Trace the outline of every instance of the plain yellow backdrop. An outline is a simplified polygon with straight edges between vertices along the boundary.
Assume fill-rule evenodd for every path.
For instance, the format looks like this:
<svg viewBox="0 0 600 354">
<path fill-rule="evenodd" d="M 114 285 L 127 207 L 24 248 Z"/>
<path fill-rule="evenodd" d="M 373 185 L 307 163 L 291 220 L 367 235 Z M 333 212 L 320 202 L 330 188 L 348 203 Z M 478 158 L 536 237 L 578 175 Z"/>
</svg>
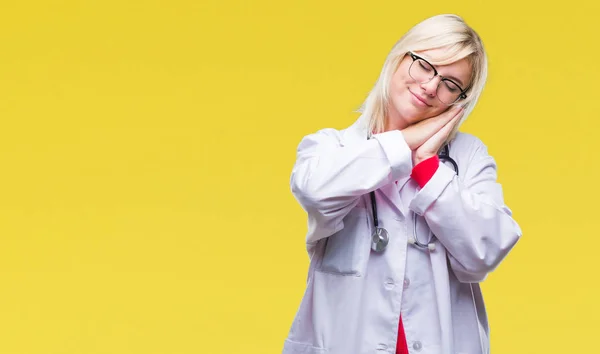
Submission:
<svg viewBox="0 0 600 354">
<path fill-rule="evenodd" d="M 0 354 L 104 354 L 279 353 L 304 290 L 308 260 L 304 246 L 307 218 L 289 191 L 289 177 L 301 137 L 324 127 L 344 128 L 355 120 L 356 110 L 377 78 L 386 54 L 405 31 L 424 18 L 441 13 L 458 13 L 480 33 L 489 53 L 490 71 L 488 84 L 477 108 L 461 130 L 479 136 L 496 159 L 506 201 L 525 234 L 506 260 L 482 285 L 490 318 L 492 353 L 595 353 L 600 316 L 598 275 L 598 183 L 599 119 L 597 101 L 599 83 L 597 25 L 600 7 L 596 1 L 549 2 L 545 1 L 252 1 L 116 0 L 3 1 L 0 13 Z"/>
</svg>

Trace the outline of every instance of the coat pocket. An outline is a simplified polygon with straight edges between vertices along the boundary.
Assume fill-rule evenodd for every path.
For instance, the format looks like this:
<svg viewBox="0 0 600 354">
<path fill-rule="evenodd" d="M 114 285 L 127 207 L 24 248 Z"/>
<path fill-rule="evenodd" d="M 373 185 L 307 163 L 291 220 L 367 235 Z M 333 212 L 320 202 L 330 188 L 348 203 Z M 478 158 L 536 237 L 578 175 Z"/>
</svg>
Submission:
<svg viewBox="0 0 600 354">
<path fill-rule="evenodd" d="M 344 275 L 361 276 L 366 270 L 370 249 L 370 236 L 368 214 L 366 208 L 358 206 L 350 211 L 343 220 L 343 228 L 327 238 L 321 264 L 316 270 L 323 272 Z"/>
<path fill-rule="evenodd" d="M 302 343 L 296 342 L 286 339 L 284 343 L 284 346 L 282 354 L 326 354 L 329 352 L 325 348 L 321 348 L 315 347 L 309 344 Z"/>
</svg>

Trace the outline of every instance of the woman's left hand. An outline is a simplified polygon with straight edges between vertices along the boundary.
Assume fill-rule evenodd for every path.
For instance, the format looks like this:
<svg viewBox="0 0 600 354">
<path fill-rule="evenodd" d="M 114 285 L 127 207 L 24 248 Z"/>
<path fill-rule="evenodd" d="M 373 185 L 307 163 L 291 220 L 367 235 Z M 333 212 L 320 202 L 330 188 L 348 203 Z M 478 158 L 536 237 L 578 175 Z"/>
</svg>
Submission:
<svg viewBox="0 0 600 354">
<path fill-rule="evenodd" d="M 436 155 L 446 140 L 453 129 L 460 120 L 464 113 L 464 110 L 459 113 L 452 119 L 443 127 L 426 141 L 412 152 L 413 162 L 413 166 L 415 166 L 422 161 L 427 159 Z"/>
</svg>

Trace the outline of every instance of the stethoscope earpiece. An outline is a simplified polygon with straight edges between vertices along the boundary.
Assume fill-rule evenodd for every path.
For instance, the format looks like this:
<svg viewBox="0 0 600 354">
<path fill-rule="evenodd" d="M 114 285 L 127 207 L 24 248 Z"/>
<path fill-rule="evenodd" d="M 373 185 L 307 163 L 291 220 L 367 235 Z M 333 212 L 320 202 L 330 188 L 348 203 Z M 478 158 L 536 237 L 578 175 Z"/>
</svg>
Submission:
<svg viewBox="0 0 600 354">
<path fill-rule="evenodd" d="M 423 249 L 427 249 L 431 252 L 435 251 L 436 247 L 435 243 L 431 242 L 425 245 L 426 244 L 422 244 L 416 241 L 414 237 L 412 237 L 412 236 L 408 238 L 408 243 L 412 245 Z"/>
</svg>

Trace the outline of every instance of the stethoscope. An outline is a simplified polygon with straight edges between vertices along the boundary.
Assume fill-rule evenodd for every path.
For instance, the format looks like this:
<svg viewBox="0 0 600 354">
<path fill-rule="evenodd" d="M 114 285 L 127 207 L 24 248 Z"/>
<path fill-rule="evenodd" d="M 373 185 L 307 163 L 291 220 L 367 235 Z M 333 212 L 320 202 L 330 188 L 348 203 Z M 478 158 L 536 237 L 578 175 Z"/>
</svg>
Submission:
<svg viewBox="0 0 600 354">
<path fill-rule="evenodd" d="M 374 252 L 383 252 L 386 248 L 389 242 L 389 235 L 386 229 L 382 227 L 379 227 L 379 223 L 377 211 L 377 208 L 374 191 L 370 191 L 370 195 L 373 217 L 374 230 L 371 241 L 371 247 Z M 426 243 L 421 243 L 418 238 L 417 233 L 417 223 L 416 214 L 412 212 L 413 226 L 413 236 L 409 237 L 408 242 L 413 245 L 421 249 L 426 249 L 433 252 L 435 249 L 435 243 L 432 242 L 432 238 Z M 449 146 L 447 143 L 437 157 L 443 162 L 450 162 L 457 175 L 458 175 L 458 166 L 454 159 L 451 158 L 449 154 Z"/>
</svg>

